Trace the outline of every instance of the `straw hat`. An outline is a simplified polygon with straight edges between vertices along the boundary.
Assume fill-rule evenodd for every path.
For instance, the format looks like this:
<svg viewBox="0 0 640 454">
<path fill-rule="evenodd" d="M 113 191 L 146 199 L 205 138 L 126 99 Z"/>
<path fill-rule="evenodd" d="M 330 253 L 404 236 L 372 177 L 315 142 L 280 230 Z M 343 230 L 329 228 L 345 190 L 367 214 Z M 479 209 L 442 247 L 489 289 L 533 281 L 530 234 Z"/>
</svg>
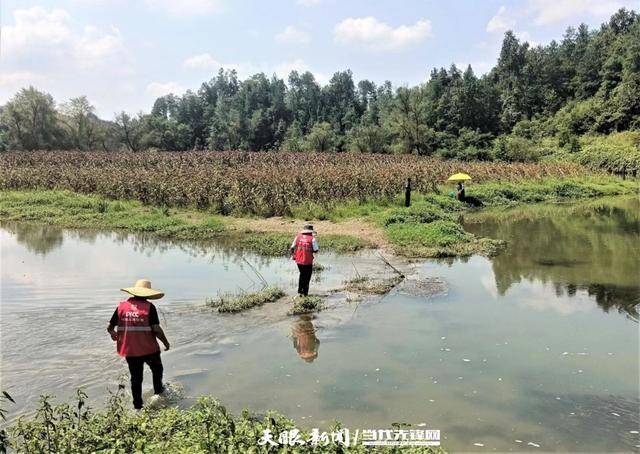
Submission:
<svg viewBox="0 0 640 454">
<path fill-rule="evenodd" d="M 159 299 L 163 297 L 164 293 L 157 290 L 152 289 L 150 281 L 146 279 L 141 279 L 136 281 L 135 285 L 132 287 L 122 288 L 121 290 L 130 294 L 134 296 L 149 299 Z"/>
<path fill-rule="evenodd" d="M 307 224 L 307 226 L 306 224 L 301 232 L 301 233 L 305 234 L 306 233 L 314 233 L 314 230 L 313 225 Z"/>
</svg>

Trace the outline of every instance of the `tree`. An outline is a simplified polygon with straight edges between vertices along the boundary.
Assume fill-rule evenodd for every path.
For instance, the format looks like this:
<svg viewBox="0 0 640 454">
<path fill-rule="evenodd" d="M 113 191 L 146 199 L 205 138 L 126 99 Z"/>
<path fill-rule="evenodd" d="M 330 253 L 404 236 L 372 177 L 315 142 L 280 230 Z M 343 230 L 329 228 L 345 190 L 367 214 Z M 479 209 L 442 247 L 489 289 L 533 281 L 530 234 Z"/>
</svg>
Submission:
<svg viewBox="0 0 640 454">
<path fill-rule="evenodd" d="M 3 135 L 7 149 L 33 150 L 44 149 L 53 149 L 64 145 L 65 139 L 63 130 L 56 110 L 54 101 L 51 95 L 40 91 L 31 86 L 29 88 L 21 89 L 14 97 L 10 99 L 4 107 L 0 119 L 0 123 L 5 131 Z"/>
<path fill-rule="evenodd" d="M 523 72 L 525 66 L 527 51 L 529 47 L 528 43 L 521 44 L 512 31 L 507 31 L 503 40 L 500 56 L 495 71 L 498 87 L 501 93 L 500 98 L 502 106 L 501 121 L 502 129 L 508 131 L 517 121 L 527 117 L 526 94 L 526 88 L 524 83 Z"/>
<path fill-rule="evenodd" d="M 301 75 L 296 71 L 292 71 L 289 76 L 289 89 L 286 94 L 285 100 L 286 108 L 297 122 L 304 135 L 309 132 L 314 124 L 319 121 L 322 111 L 322 95 L 320 86 L 310 72 L 305 72 Z"/>
<path fill-rule="evenodd" d="M 305 139 L 305 148 L 307 151 L 320 152 L 335 151 L 336 140 L 337 138 L 332 126 L 328 122 L 316 123 Z"/>
<path fill-rule="evenodd" d="M 323 117 L 324 121 L 329 122 L 338 133 L 342 135 L 357 123 L 361 114 L 356 97 L 355 85 L 353 79 L 351 71 L 349 70 L 335 73 L 330 80 L 328 85 L 322 88 L 322 93 Z"/>
<path fill-rule="evenodd" d="M 348 150 L 353 152 L 368 153 L 384 153 L 388 152 L 390 140 L 389 134 L 385 127 L 373 125 L 358 125 L 350 130 L 347 135 Z"/>
<path fill-rule="evenodd" d="M 139 118 L 130 117 L 126 112 L 123 111 L 116 115 L 114 122 L 117 136 L 118 136 L 120 143 L 124 144 L 129 151 L 139 151 L 142 147 L 141 142 L 141 138 L 144 132 Z"/>
<path fill-rule="evenodd" d="M 435 135 L 433 130 L 427 124 L 427 115 L 426 92 L 425 87 L 420 86 L 412 88 L 399 88 L 397 92 L 395 108 L 389 120 L 391 132 L 397 137 L 396 150 L 405 153 L 415 153 L 419 155 L 432 154 L 435 148 L 433 140 Z"/>
<path fill-rule="evenodd" d="M 99 141 L 101 134 L 99 120 L 96 116 L 94 106 L 90 104 L 86 96 L 81 96 L 72 99 L 67 103 L 62 106 L 62 110 L 66 126 L 69 132 L 69 137 L 72 147 L 81 150 L 89 150 L 94 148 Z"/>
</svg>

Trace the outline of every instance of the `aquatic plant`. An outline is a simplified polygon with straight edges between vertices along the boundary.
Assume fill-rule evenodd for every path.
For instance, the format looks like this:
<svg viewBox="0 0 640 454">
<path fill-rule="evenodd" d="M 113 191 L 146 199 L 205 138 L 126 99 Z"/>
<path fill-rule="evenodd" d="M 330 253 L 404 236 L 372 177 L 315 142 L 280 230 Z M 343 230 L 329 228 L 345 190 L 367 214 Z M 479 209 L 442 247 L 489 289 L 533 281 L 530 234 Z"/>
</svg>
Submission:
<svg viewBox="0 0 640 454">
<path fill-rule="evenodd" d="M 295 299 L 293 307 L 288 311 L 288 315 L 298 315 L 310 313 L 314 312 L 318 312 L 323 309 L 322 298 L 318 296 L 312 295 L 307 296 L 299 297 Z"/>
<path fill-rule="evenodd" d="M 383 279 L 374 279 L 364 276 L 358 276 L 344 282 L 346 290 L 358 293 L 375 294 L 383 295 L 388 293 L 404 279 L 398 275 L 391 278 Z"/>
<path fill-rule="evenodd" d="M 268 287 L 258 292 L 249 292 L 238 294 L 222 294 L 216 298 L 207 300 L 206 303 L 209 307 L 217 308 L 220 313 L 231 313 L 240 312 L 267 303 L 276 301 L 286 294 L 279 287 Z"/>
</svg>

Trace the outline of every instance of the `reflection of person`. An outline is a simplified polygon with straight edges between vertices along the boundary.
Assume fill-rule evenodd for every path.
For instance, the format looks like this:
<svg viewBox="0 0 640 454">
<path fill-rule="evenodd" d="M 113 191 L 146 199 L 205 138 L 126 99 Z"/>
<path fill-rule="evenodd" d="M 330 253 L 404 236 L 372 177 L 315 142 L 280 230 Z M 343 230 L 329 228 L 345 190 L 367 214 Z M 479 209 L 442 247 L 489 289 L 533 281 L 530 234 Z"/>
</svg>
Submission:
<svg viewBox="0 0 640 454">
<path fill-rule="evenodd" d="M 309 316 L 302 316 L 292 325 L 292 331 L 293 345 L 300 357 L 307 362 L 312 362 L 317 358 L 320 342 L 315 333 L 315 329 Z"/>
<path fill-rule="evenodd" d="M 303 230 L 296 236 L 291 246 L 291 253 L 292 259 L 296 261 L 299 271 L 298 295 L 303 296 L 307 296 L 309 291 L 309 284 L 311 279 L 314 256 L 319 250 L 317 241 L 313 235 L 313 225 L 305 225 Z"/>
<path fill-rule="evenodd" d="M 464 183 L 461 181 L 459 181 L 457 185 L 457 194 L 456 198 L 460 201 L 465 201 L 465 190 Z"/>
<path fill-rule="evenodd" d="M 133 296 L 124 301 L 120 302 L 112 317 L 107 329 L 113 340 L 117 342 L 117 352 L 127 360 L 131 378 L 131 385 L 134 409 L 142 409 L 142 393 L 143 371 L 145 363 L 151 368 L 153 379 L 154 395 L 152 399 L 157 400 L 164 390 L 162 381 L 163 367 L 160 355 L 160 349 L 156 339 L 160 340 L 165 346 L 165 350 L 169 350 L 170 345 L 160 325 L 157 311 L 155 307 L 148 299 L 158 299 L 163 297 L 164 293 L 151 288 L 150 281 L 144 279 L 136 281 L 135 286 L 121 289 Z M 117 327 L 117 331 L 113 328 Z"/>
</svg>

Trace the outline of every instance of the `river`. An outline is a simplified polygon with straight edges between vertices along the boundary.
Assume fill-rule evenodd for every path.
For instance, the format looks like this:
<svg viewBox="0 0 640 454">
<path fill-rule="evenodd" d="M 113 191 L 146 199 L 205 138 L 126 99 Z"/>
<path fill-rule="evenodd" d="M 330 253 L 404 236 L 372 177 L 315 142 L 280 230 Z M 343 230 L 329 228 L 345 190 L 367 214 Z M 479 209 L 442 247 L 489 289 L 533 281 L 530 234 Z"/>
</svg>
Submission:
<svg viewBox="0 0 640 454">
<path fill-rule="evenodd" d="M 66 400 L 82 385 L 95 407 L 127 376 L 126 365 L 116 354 L 105 327 L 118 301 L 124 298 L 119 289 L 144 276 L 168 295 L 156 303 L 173 349 L 163 354 L 167 379 L 184 387 L 183 407 L 192 404 L 198 395 L 213 394 L 234 411 L 275 409 L 295 419 L 302 428 L 328 427 L 335 418 L 351 429 L 389 428 L 394 422 L 441 430 L 443 445 L 455 451 L 629 451 L 639 446 L 639 338 L 638 327 L 640 233 L 638 200 L 617 198 L 580 204 L 482 212 L 465 217 L 465 228 L 477 234 L 507 240 L 507 249 L 495 258 L 476 257 L 397 264 L 417 279 L 437 279 L 447 287 L 429 295 L 413 292 L 403 284 L 384 297 L 369 297 L 358 303 L 346 301 L 339 292 L 329 296 L 327 309 L 313 316 L 287 317 L 287 303 L 268 304 L 241 314 L 223 315 L 204 307 L 205 297 L 260 288 L 260 277 L 293 293 L 297 270 L 288 258 L 264 258 L 231 250 L 213 243 L 179 243 L 120 233 L 64 230 L 44 225 L 4 224 L 1 229 L 1 385 L 17 402 L 9 408 L 9 418 L 34 410 L 39 395 L 46 392 Z M 319 260 L 327 268 L 312 281 L 312 291 L 327 292 L 357 274 L 394 275 L 373 252 L 348 257 L 323 252 Z M 150 375 L 145 375 L 145 389 L 151 386 Z"/>
</svg>

